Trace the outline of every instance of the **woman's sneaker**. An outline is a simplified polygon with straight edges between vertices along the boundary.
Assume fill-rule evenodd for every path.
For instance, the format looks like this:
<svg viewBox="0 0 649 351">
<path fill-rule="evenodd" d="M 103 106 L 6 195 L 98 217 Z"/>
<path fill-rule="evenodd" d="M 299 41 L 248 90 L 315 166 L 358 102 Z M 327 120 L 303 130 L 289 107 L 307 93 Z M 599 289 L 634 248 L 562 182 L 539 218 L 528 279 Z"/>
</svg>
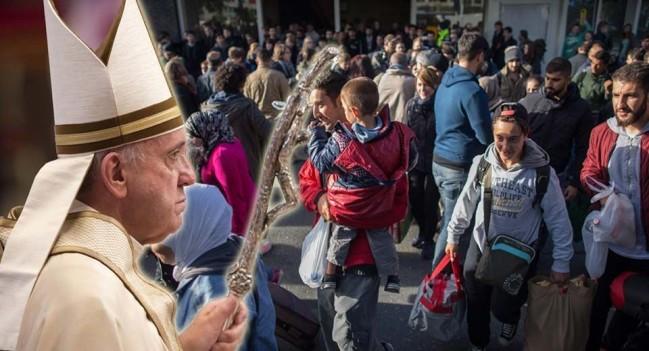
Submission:
<svg viewBox="0 0 649 351">
<path fill-rule="evenodd" d="M 514 338 L 516 334 L 517 328 L 517 324 L 513 324 L 503 323 L 501 327 L 501 332 L 499 336 L 498 337 L 499 344 L 503 346 L 507 346 L 511 343 Z"/>
</svg>

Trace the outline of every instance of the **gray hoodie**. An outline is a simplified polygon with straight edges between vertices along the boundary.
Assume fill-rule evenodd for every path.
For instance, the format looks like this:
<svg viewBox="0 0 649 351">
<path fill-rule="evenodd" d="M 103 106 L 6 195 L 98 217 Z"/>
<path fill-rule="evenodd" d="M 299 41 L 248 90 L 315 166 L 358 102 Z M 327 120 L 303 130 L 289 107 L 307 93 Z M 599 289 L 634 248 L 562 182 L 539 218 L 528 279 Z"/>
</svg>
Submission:
<svg viewBox="0 0 649 351">
<path fill-rule="evenodd" d="M 556 272 L 569 272 L 570 262 L 573 255 L 573 234 L 560 184 L 555 171 L 551 168 L 548 188 L 539 206 L 532 207 L 536 191 L 536 168 L 549 163 L 549 155 L 529 138 L 525 145 L 524 154 L 520 163 L 507 170 L 501 166 L 494 144 L 489 145 L 485 153 L 487 161 L 491 164 L 493 197 L 488 239 L 490 240 L 500 234 L 506 234 L 528 244 L 536 242 L 541 221 L 544 221 L 552 238 L 553 246 L 553 261 L 552 270 Z M 474 212 L 477 208 L 473 236 L 482 252 L 486 244 L 484 226 L 483 189 L 476 186 L 475 178 L 481 155 L 474 157 L 466 183 L 459 197 L 448 226 L 448 242 L 456 244 L 460 242 L 460 237 L 469 226 Z"/>
</svg>

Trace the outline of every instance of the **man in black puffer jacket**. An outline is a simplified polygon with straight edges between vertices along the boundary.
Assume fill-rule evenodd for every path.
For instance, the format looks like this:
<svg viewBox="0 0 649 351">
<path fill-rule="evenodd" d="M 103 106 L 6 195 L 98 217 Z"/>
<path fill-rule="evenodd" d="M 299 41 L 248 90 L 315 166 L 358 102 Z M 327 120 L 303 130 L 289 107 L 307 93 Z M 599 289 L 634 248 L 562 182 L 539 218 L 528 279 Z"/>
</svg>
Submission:
<svg viewBox="0 0 649 351">
<path fill-rule="evenodd" d="M 543 90 L 529 95 L 519 102 L 527 109 L 530 121 L 531 133 L 531 138 L 550 155 L 550 164 L 560 178 L 565 199 L 569 201 L 577 197 L 579 186 L 579 176 L 588 146 L 590 133 L 594 125 L 594 120 L 588 103 L 582 99 L 576 86 L 570 79 L 571 65 L 568 60 L 557 57 L 549 62 L 546 69 L 545 86 Z"/>
</svg>

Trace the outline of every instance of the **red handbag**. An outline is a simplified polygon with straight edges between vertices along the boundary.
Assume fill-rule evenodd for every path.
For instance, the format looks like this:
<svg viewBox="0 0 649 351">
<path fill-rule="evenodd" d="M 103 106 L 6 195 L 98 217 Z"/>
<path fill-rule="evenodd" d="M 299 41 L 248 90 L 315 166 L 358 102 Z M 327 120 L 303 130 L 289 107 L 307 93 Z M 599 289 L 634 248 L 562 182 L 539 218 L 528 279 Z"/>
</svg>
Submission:
<svg viewBox="0 0 649 351">
<path fill-rule="evenodd" d="M 423 307 L 426 314 L 452 314 L 454 311 L 454 305 L 460 301 L 464 301 L 464 291 L 461 282 L 461 276 L 462 272 L 458 260 L 451 262 L 449 255 L 445 255 L 441 261 L 431 273 L 425 276 L 422 282 L 422 286 L 423 290 L 419 302 Z M 452 274 L 444 273 L 444 269 L 450 264 Z"/>
</svg>

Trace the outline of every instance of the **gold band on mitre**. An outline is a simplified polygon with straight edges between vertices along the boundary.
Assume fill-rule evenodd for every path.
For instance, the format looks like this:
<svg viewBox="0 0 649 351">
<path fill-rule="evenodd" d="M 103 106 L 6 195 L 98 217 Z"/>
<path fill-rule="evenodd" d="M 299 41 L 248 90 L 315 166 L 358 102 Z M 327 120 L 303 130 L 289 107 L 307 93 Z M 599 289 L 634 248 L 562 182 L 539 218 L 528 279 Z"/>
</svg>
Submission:
<svg viewBox="0 0 649 351">
<path fill-rule="evenodd" d="M 142 109 L 101 121 L 77 124 L 55 125 L 55 138 L 57 153 L 63 155 L 86 153 L 107 149 L 142 140 L 176 129 L 183 125 L 183 121 L 180 110 L 173 97 L 164 101 Z"/>
</svg>

